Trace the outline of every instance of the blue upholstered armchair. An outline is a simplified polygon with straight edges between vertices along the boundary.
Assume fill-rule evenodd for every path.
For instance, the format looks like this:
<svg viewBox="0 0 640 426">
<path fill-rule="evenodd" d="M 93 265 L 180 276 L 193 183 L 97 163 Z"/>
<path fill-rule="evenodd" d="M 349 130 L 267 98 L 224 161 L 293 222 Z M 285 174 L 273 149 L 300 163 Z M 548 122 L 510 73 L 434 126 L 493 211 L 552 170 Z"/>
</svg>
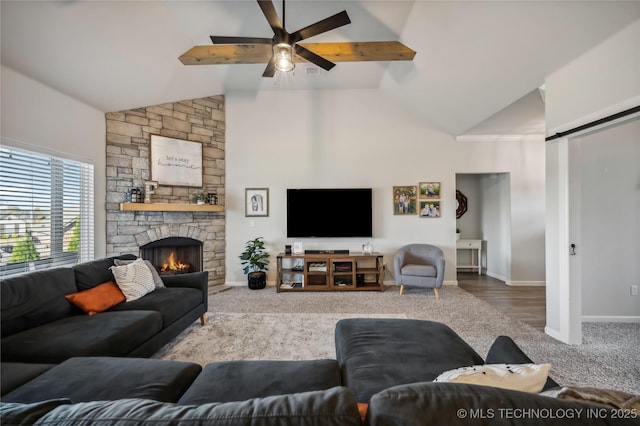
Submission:
<svg viewBox="0 0 640 426">
<path fill-rule="evenodd" d="M 394 267 L 396 284 L 400 285 L 400 295 L 402 295 L 404 290 L 404 286 L 412 286 L 426 288 L 433 288 L 436 299 L 440 299 L 438 289 L 442 286 L 444 277 L 445 261 L 443 253 L 441 249 L 435 246 L 427 244 L 410 244 L 400 248 L 394 258 Z"/>
</svg>

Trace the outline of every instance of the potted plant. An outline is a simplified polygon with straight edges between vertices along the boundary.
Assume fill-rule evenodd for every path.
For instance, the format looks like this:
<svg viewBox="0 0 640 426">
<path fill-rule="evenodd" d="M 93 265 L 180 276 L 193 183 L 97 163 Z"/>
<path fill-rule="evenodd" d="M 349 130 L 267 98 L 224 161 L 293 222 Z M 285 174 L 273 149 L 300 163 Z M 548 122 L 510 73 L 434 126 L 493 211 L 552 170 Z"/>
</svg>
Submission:
<svg viewBox="0 0 640 426">
<path fill-rule="evenodd" d="M 461 235 L 460 230 L 460 228 L 456 228 L 456 240 L 459 240 Z"/>
<path fill-rule="evenodd" d="M 266 270 L 268 270 L 269 254 L 266 252 L 265 245 L 261 237 L 246 242 L 244 251 L 239 257 L 243 266 L 244 266 L 243 271 L 248 276 L 248 285 L 250 289 L 263 289 L 266 285 Z"/>
<path fill-rule="evenodd" d="M 199 205 L 205 204 L 207 200 L 207 197 L 205 193 L 201 191 L 198 191 L 194 193 L 193 198 L 194 202 Z"/>
</svg>

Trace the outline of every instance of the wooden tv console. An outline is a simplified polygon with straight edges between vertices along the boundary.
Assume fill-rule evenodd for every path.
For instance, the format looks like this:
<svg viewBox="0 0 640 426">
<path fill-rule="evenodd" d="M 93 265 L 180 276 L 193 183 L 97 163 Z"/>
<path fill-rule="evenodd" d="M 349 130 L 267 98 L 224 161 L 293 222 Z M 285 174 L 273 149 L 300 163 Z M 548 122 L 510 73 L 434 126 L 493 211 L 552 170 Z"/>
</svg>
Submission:
<svg viewBox="0 0 640 426">
<path fill-rule="evenodd" d="M 277 257 L 277 279 L 276 284 L 277 292 L 294 291 L 357 291 L 361 290 L 378 291 L 383 291 L 384 265 L 382 255 L 378 253 L 366 254 L 356 253 L 342 254 L 333 253 L 315 254 L 286 254 L 280 253 Z"/>
</svg>

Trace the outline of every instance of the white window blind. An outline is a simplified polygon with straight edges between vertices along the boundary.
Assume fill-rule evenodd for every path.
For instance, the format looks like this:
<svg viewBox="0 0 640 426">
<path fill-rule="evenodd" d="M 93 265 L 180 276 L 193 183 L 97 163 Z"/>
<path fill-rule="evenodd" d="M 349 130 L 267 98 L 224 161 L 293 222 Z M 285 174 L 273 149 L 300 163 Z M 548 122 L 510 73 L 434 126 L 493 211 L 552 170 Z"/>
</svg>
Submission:
<svg viewBox="0 0 640 426">
<path fill-rule="evenodd" d="M 94 253 L 93 224 L 93 165 L 0 145 L 0 278 L 32 270 L 71 265 L 93 259 Z"/>
</svg>

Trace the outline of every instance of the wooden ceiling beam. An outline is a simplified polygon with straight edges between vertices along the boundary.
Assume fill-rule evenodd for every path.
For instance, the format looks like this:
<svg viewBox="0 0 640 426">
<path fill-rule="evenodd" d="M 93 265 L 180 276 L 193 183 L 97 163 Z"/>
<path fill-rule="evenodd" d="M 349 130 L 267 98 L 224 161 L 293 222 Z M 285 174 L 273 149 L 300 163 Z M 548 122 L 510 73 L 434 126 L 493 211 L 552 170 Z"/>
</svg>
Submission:
<svg viewBox="0 0 640 426">
<path fill-rule="evenodd" d="M 346 42 L 324 43 L 300 43 L 300 45 L 332 62 L 375 61 L 412 61 L 416 52 L 399 42 L 391 41 L 389 42 Z M 248 44 L 244 45 L 226 45 L 194 46 L 178 58 L 185 65 L 241 64 L 249 64 L 268 63 L 272 55 L 272 46 L 267 44 Z M 301 57 L 296 55 L 295 62 L 307 62 Z"/>
<path fill-rule="evenodd" d="M 330 61 L 335 62 L 372 61 L 408 61 L 413 60 L 416 52 L 399 42 L 393 41 L 387 42 L 346 42 L 324 43 L 299 43 L 304 47 Z M 302 58 L 296 57 L 297 60 Z"/>
</svg>

